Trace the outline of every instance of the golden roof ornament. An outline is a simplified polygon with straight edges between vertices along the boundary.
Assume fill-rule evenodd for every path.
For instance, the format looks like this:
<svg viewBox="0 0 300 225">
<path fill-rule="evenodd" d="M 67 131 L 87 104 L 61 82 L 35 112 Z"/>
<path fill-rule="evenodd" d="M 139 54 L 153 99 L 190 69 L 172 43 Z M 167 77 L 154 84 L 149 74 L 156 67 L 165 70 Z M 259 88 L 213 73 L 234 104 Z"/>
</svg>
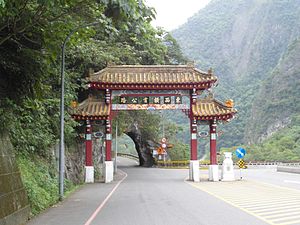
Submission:
<svg viewBox="0 0 300 225">
<path fill-rule="evenodd" d="M 72 100 L 70 104 L 73 109 L 77 108 L 78 106 L 78 102 L 74 100 L 73 101 Z"/>
<path fill-rule="evenodd" d="M 225 106 L 229 108 L 233 108 L 234 104 L 234 101 L 231 99 L 229 99 L 225 101 Z"/>
</svg>

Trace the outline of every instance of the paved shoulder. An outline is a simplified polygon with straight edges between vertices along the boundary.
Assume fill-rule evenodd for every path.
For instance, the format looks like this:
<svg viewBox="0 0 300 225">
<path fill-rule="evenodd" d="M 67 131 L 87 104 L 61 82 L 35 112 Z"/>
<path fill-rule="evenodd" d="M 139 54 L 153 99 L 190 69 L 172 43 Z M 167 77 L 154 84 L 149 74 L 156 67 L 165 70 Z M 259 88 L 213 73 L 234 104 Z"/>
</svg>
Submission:
<svg viewBox="0 0 300 225">
<path fill-rule="evenodd" d="M 62 202 L 52 207 L 28 222 L 27 225 L 81 225 L 85 224 L 99 206 L 106 198 L 118 183 L 125 176 L 121 172 L 115 177 L 115 181 L 109 184 L 99 183 L 87 184 L 82 187 Z"/>
<path fill-rule="evenodd" d="M 241 180 L 243 181 L 227 182 L 213 182 L 189 183 L 189 184 L 218 198 L 252 215 L 270 224 L 300 224 L 300 191 L 295 189 L 287 188 L 265 183 L 248 180 Z"/>
</svg>

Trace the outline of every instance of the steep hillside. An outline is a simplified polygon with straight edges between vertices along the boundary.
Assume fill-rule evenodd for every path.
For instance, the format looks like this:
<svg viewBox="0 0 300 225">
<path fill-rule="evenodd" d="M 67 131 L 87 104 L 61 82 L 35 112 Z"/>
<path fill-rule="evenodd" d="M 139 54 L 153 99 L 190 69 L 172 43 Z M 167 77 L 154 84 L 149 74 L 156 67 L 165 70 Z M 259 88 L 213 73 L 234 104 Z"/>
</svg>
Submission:
<svg viewBox="0 0 300 225">
<path fill-rule="evenodd" d="M 300 5 L 298 1 L 261 0 L 213 0 L 208 6 L 190 18 L 187 22 L 172 33 L 181 46 L 186 56 L 195 61 L 201 69 L 213 68 L 220 81 L 219 87 L 215 89 L 217 99 L 233 98 L 239 111 L 238 118 L 231 123 L 221 128 L 224 132 L 219 146 L 229 146 L 262 140 L 276 124 L 287 124 L 288 118 L 299 109 L 286 110 L 286 105 L 295 104 L 296 90 L 292 88 L 285 94 L 290 96 L 284 99 L 285 105 L 281 104 L 279 100 L 274 102 L 272 98 L 276 91 L 276 96 L 283 96 L 280 90 L 284 90 L 288 87 L 296 87 L 290 85 L 288 77 L 294 77 L 293 84 L 299 81 L 299 76 L 291 75 L 298 72 L 295 64 L 286 65 L 289 60 L 296 56 L 291 55 L 296 45 L 295 41 L 300 35 Z M 264 122 L 266 114 L 275 109 L 278 110 L 278 120 L 271 116 L 266 126 Z M 266 104 L 261 108 L 262 100 L 273 104 L 273 109 L 268 111 L 270 105 Z M 269 86 L 273 88 L 273 94 L 269 93 Z M 288 67 L 289 73 L 285 73 Z M 283 79 L 279 82 L 281 75 Z"/>
<path fill-rule="evenodd" d="M 282 54 L 287 48 L 289 42 L 294 40 L 300 33 L 300 26 L 298 26 L 300 19 L 300 5 L 298 1 L 260 0 L 214 0 L 205 8 L 189 19 L 188 22 L 173 32 L 174 37 L 177 39 L 186 55 L 197 62 L 201 66 L 212 66 L 220 72 L 220 76 L 228 78 L 242 78 L 251 75 L 258 78 L 262 78 L 265 72 L 274 67 L 277 63 Z"/>
<path fill-rule="evenodd" d="M 289 124 L 294 116 L 300 112 L 300 97 L 299 99 L 300 91 L 300 38 L 291 44 L 286 54 L 282 57 L 274 71 L 270 74 L 262 84 L 259 92 L 254 100 L 248 127 L 246 130 L 246 136 L 250 143 L 254 143 L 256 139 L 261 141 L 269 137 L 274 133 Z"/>
</svg>

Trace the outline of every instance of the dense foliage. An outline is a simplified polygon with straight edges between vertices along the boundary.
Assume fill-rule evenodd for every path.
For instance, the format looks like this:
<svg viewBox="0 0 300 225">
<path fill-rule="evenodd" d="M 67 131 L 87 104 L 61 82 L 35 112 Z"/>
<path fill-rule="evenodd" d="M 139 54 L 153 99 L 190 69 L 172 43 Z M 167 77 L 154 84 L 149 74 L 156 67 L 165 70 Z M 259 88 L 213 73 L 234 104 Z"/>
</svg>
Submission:
<svg viewBox="0 0 300 225">
<path fill-rule="evenodd" d="M 168 34 L 161 30 L 157 30 L 150 25 L 150 21 L 154 18 L 154 11 L 141 1 L 130 0 L 123 5 L 123 1 L 80 1 L 76 0 L 62 1 L 16 1 L 2 1 L 0 9 L 0 66 L 1 78 L 0 95 L 1 103 L 0 107 L 1 121 L 12 134 L 14 144 L 18 151 L 27 151 L 47 155 L 46 149 L 54 143 L 57 138 L 58 130 L 58 122 L 60 58 L 60 46 L 68 34 L 79 26 L 84 28 L 76 30 L 67 44 L 66 67 L 66 93 L 65 98 L 67 107 L 71 100 L 76 99 L 79 91 L 81 98 L 86 97 L 84 90 L 84 84 L 83 80 L 89 68 L 100 69 L 104 68 L 107 62 L 113 62 L 119 64 L 162 64 L 167 60 L 173 60 L 173 53 L 168 54 L 174 46 L 178 47 Z M 66 135 L 70 136 L 73 131 L 74 124 L 66 114 Z M 84 24 L 96 22 L 95 26 L 85 27 Z M 164 43 L 164 37 L 170 43 L 167 47 Z"/>
<path fill-rule="evenodd" d="M 19 156 L 19 161 L 34 214 L 57 201 L 56 168 L 52 161 L 54 156 L 51 147 L 56 146 L 59 135 L 60 60 L 61 47 L 66 37 L 70 35 L 66 47 L 65 108 L 68 109 L 71 100 L 83 100 L 88 94 L 85 83 L 85 79 L 88 69 L 101 70 L 109 61 L 118 64 L 153 64 L 178 63 L 185 59 L 180 54 L 179 46 L 169 34 L 162 30 L 154 28 L 149 24 L 155 15 L 153 9 L 146 6 L 142 0 L 100 0 L 96 1 L 92 0 L 0 0 L 0 114 L 1 132 L 8 131 L 14 146 Z M 135 119 L 141 121 L 154 120 L 157 116 L 145 112 L 135 115 L 119 115 L 120 121 L 124 121 L 119 123 L 120 132 Z M 78 124 L 71 120 L 66 111 L 65 118 L 65 133 L 67 144 L 72 144 L 76 135 L 75 128 Z M 153 127 L 156 123 L 152 123 L 153 126 L 142 125 L 144 135 L 150 138 L 156 138 L 157 133 Z M 32 155 L 39 155 L 33 160 Z M 35 164 L 41 164 L 38 168 Z M 43 187 L 46 181 L 47 187 Z"/>
</svg>

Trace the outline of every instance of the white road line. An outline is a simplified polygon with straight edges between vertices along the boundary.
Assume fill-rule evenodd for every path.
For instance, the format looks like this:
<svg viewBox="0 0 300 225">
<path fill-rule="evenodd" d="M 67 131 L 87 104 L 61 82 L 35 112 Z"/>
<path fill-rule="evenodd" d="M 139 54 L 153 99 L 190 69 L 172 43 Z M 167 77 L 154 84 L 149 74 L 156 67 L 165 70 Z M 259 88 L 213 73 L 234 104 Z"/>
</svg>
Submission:
<svg viewBox="0 0 300 225">
<path fill-rule="evenodd" d="M 283 218 L 281 217 L 286 217 L 291 215 L 295 215 L 295 214 L 299 215 L 299 210 L 295 212 L 288 212 L 280 213 L 276 212 L 275 214 L 273 211 L 273 215 L 268 216 L 264 216 L 264 218 L 268 219 L 272 219 L 272 220 L 279 217 Z"/>
<path fill-rule="evenodd" d="M 283 225 L 288 225 L 295 224 L 299 224 L 300 222 L 300 220 L 295 220 L 293 221 L 292 221 L 281 223 Z"/>
<path fill-rule="evenodd" d="M 285 183 L 289 183 L 300 184 L 300 181 L 286 180 L 284 180 Z"/>
<path fill-rule="evenodd" d="M 90 225 L 91 223 L 102 209 L 106 203 L 112 195 L 116 190 L 121 183 L 126 179 L 127 175 L 126 173 L 122 171 L 125 175 L 123 179 L 119 181 L 115 187 L 113 189 L 107 196 L 104 200 L 98 207 L 87 221 L 84 225 Z"/>
<path fill-rule="evenodd" d="M 203 182 L 198 184 L 190 183 L 189 184 L 218 198 L 260 219 L 270 224 L 276 225 L 299 224 L 300 214 L 300 194 L 299 190 L 295 189 L 278 186 L 259 182 L 248 181 L 241 183 L 243 182 L 221 183 L 223 182 L 215 183 Z"/>
<path fill-rule="evenodd" d="M 255 206 L 243 206 L 244 208 L 253 210 L 257 210 L 269 208 L 276 208 L 280 206 L 281 207 L 288 205 L 289 206 L 295 205 L 299 205 L 300 202 L 298 201 L 296 201 L 294 202 L 281 203 L 277 204 L 276 203 L 265 205 L 262 204 L 262 205 L 259 204 Z"/>
<path fill-rule="evenodd" d="M 300 217 L 299 213 L 298 215 L 294 216 L 290 216 L 286 218 L 282 218 L 272 219 L 272 222 L 277 222 L 282 223 L 280 221 L 284 222 L 285 221 L 293 219 L 299 219 Z"/>
</svg>

